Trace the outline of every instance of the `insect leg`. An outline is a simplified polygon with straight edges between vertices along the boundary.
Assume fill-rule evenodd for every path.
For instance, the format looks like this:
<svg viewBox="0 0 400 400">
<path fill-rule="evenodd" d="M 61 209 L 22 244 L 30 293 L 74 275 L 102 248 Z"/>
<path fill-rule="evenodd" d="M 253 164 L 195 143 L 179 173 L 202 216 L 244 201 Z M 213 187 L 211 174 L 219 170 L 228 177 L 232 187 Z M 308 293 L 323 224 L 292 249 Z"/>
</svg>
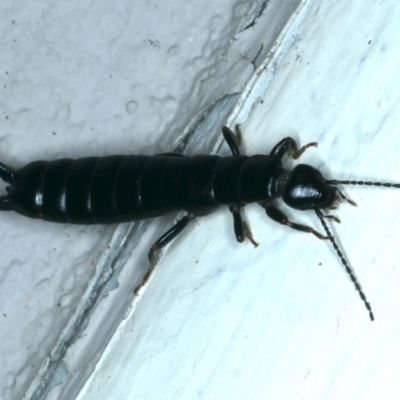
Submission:
<svg viewBox="0 0 400 400">
<path fill-rule="evenodd" d="M 312 228 L 305 225 L 298 224 L 293 222 L 289 221 L 286 215 L 273 205 L 266 205 L 262 207 L 264 207 L 268 216 L 273 220 L 277 222 L 290 227 L 296 230 L 313 234 L 320 239 L 326 240 L 330 238 L 323 235 L 316 231 Z"/>
<path fill-rule="evenodd" d="M 152 274 L 157 264 L 158 260 L 157 254 L 160 250 L 174 239 L 180 233 L 185 229 L 188 224 L 193 218 L 193 214 L 188 214 L 181 219 L 171 228 L 164 234 L 152 245 L 148 254 L 148 258 L 150 262 L 150 266 L 146 272 L 140 284 L 134 289 L 134 294 L 137 295 L 141 289 L 145 286 Z"/>
<path fill-rule="evenodd" d="M 240 139 L 238 144 L 238 139 L 231 129 L 226 126 L 222 127 L 222 131 L 224 138 L 228 145 L 232 153 L 232 155 L 240 155 L 240 149 L 239 151 L 240 141 Z"/>
<path fill-rule="evenodd" d="M 308 148 L 313 146 L 317 146 L 319 144 L 316 142 L 312 142 L 302 147 L 298 151 L 297 144 L 294 139 L 290 137 L 287 137 L 282 140 L 276 145 L 274 147 L 271 151 L 269 155 L 275 157 L 282 158 L 284 154 L 288 151 L 293 159 L 298 159 L 304 152 Z"/>
<path fill-rule="evenodd" d="M 0 162 L 0 178 L 4 181 L 8 183 L 13 183 L 13 182 L 15 178 L 15 170 L 11 167 L 7 166 L 7 165 Z M 14 208 L 14 203 L 12 199 L 9 195 L 5 195 L 7 196 L 0 196 L 0 210 L 2 211 L 13 210 Z M 9 191 L 9 187 L 7 187 L 6 190 Z"/>
<path fill-rule="evenodd" d="M 184 230 L 188 224 L 193 218 L 193 214 L 188 214 L 181 219 L 170 229 L 164 234 L 154 243 L 150 249 L 148 256 L 150 263 L 158 262 L 157 261 L 156 253 L 169 243 L 180 233 Z"/>
<path fill-rule="evenodd" d="M 237 206 L 230 206 L 229 209 L 233 216 L 234 222 L 234 229 L 236 238 L 239 243 L 241 243 L 245 240 L 246 236 L 256 248 L 259 244 L 254 239 L 251 233 L 250 229 L 248 225 L 245 221 L 243 221 L 241 213 L 241 207 Z"/>
<path fill-rule="evenodd" d="M 0 162 L 0 178 L 4 181 L 8 183 L 12 183 L 14 180 L 15 175 L 15 171 L 13 168 L 6 165 Z"/>
</svg>

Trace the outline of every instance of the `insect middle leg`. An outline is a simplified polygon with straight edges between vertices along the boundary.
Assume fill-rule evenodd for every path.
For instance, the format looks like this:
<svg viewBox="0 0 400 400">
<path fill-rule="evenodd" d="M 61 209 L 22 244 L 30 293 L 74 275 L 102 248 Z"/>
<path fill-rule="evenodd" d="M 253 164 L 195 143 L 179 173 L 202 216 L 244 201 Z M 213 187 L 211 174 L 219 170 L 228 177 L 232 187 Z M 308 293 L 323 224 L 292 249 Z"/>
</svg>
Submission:
<svg viewBox="0 0 400 400">
<path fill-rule="evenodd" d="M 159 251 L 174 239 L 186 228 L 189 223 L 194 217 L 192 214 L 188 214 L 182 218 L 171 228 L 165 233 L 152 245 L 148 254 L 148 258 L 150 262 L 150 265 L 143 278 L 140 284 L 135 288 L 134 293 L 135 295 L 139 294 L 140 290 L 143 288 L 150 278 L 158 262 L 158 255 Z"/>
<path fill-rule="evenodd" d="M 239 243 L 241 243 L 245 240 L 246 236 L 256 248 L 259 244 L 254 239 L 251 232 L 249 227 L 245 220 L 243 221 L 241 213 L 241 207 L 237 206 L 230 206 L 229 209 L 233 216 L 234 222 L 234 230 L 236 238 Z"/>
<path fill-rule="evenodd" d="M 290 221 L 285 214 L 273 205 L 262 205 L 265 209 L 268 216 L 274 221 L 287 226 L 293 229 L 300 231 L 314 234 L 318 238 L 324 240 L 330 239 L 329 237 L 323 235 L 317 231 L 312 228 L 305 225 L 295 223 Z"/>
</svg>

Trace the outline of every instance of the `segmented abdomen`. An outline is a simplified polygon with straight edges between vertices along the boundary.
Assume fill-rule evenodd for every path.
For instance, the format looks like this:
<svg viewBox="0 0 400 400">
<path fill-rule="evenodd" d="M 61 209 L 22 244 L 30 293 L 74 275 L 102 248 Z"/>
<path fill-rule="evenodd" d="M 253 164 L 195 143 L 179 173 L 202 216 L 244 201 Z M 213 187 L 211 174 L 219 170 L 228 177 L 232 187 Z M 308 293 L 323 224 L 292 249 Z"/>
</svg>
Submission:
<svg viewBox="0 0 400 400">
<path fill-rule="evenodd" d="M 62 159 L 54 161 L 38 161 L 28 164 L 17 172 L 14 181 L 9 190 L 16 211 L 22 214 L 55 222 L 65 222 L 81 224 L 100 223 L 114 223 L 149 218 L 184 209 L 196 208 L 196 196 L 205 194 L 199 192 L 201 176 L 207 179 L 204 175 L 204 168 L 210 170 L 219 158 L 214 156 L 194 157 L 172 156 L 118 156 L 92 157 L 77 159 Z M 201 201 L 200 208 L 210 206 Z"/>
<path fill-rule="evenodd" d="M 79 224 L 106 223 L 115 223 L 150 218 L 177 211 L 185 210 L 199 216 L 208 214 L 214 211 L 221 205 L 243 204 L 249 202 L 268 200 L 273 195 L 266 190 L 276 173 L 275 168 L 281 168 L 280 161 L 266 156 L 246 156 L 222 157 L 208 155 L 188 157 L 177 155 L 139 156 L 117 156 L 92 157 L 77 159 L 62 159 L 54 161 L 38 161 L 30 163 L 16 172 L 14 181 L 8 189 L 14 210 L 27 216 L 57 222 L 66 222 Z"/>
</svg>

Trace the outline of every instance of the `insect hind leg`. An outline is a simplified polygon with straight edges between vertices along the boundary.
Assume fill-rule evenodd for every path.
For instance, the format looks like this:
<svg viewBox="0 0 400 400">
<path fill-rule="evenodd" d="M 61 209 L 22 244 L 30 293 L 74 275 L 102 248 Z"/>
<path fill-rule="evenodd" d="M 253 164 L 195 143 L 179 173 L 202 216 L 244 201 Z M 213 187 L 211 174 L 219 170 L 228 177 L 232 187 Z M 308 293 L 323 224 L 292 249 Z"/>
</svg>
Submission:
<svg viewBox="0 0 400 400">
<path fill-rule="evenodd" d="M 159 251 L 174 239 L 186 228 L 189 223 L 194 217 L 193 215 L 189 213 L 181 219 L 165 233 L 152 245 L 148 254 L 148 258 L 150 262 L 150 265 L 143 278 L 140 284 L 135 288 L 134 293 L 137 296 L 141 290 L 146 284 L 149 280 L 158 262 L 158 255 Z"/>
</svg>

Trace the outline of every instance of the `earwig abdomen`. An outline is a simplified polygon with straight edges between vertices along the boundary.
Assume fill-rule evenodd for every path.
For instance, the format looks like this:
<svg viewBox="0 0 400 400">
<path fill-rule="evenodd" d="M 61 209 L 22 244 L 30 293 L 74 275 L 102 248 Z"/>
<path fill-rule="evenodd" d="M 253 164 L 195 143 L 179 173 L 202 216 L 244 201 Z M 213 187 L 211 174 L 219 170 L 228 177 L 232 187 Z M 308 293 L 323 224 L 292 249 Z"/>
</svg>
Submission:
<svg viewBox="0 0 400 400">
<path fill-rule="evenodd" d="M 264 201 L 270 198 L 267 192 L 268 183 L 275 179 L 278 171 L 282 169 L 280 160 L 266 156 L 235 156 L 222 158 L 218 156 L 204 155 L 189 157 L 171 155 L 150 156 L 124 156 L 90 157 L 78 159 L 62 159 L 54 161 L 38 161 L 30 163 L 14 173 L 14 177 L 8 190 L 14 210 L 23 215 L 55 222 L 81 224 L 103 224 L 124 222 L 155 217 L 183 210 L 198 216 L 206 215 L 214 211 L 221 205 L 231 205 L 242 204 L 253 201 Z"/>
</svg>

